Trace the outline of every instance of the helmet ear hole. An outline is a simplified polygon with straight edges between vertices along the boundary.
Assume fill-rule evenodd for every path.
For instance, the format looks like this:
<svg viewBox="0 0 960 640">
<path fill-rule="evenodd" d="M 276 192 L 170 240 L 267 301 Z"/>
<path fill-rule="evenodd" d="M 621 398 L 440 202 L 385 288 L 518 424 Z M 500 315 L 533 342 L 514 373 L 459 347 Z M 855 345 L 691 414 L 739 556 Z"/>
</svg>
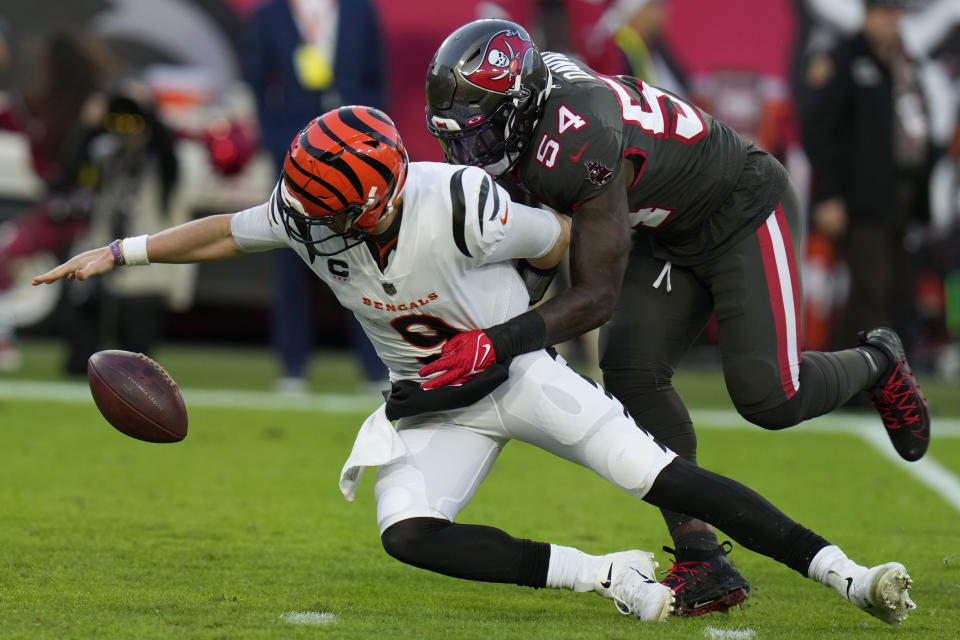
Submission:
<svg viewBox="0 0 960 640">
<path fill-rule="evenodd" d="M 482 51 L 478 46 L 470 55 L 466 57 L 465 62 L 472 62 L 476 59 L 481 55 Z"/>
</svg>

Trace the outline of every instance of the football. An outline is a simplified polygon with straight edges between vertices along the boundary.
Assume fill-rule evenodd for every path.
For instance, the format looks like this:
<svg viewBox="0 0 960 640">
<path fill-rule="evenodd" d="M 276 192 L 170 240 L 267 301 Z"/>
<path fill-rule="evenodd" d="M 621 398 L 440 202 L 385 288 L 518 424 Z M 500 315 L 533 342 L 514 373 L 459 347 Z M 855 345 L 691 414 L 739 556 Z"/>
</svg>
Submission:
<svg viewBox="0 0 960 640">
<path fill-rule="evenodd" d="M 160 443 L 178 442 L 186 438 L 188 421 L 186 409 L 178 387 L 174 381 L 160 365 L 143 354 L 119 350 L 107 350 L 95 353 L 88 359 L 88 381 L 92 395 L 97 407 L 108 422 L 119 431 L 133 438 L 147 442 Z"/>
</svg>

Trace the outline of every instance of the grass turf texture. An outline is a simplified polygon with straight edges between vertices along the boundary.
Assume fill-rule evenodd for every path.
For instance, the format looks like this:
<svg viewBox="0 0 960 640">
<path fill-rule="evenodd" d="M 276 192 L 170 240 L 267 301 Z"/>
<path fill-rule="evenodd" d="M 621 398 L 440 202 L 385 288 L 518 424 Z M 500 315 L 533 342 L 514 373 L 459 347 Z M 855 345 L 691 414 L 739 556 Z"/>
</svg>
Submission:
<svg viewBox="0 0 960 640">
<path fill-rule="evenodd" d="M 915 580 L 913 595 L 919 606 L 901 629 L 891 629 L 842 601 L 835 593 L 737 545 L 732 556 L 755 590 L 744 610 L 652 625 L 619 615 L 610 602 L 593 595 L 459 581 L 408 567 L 386 556 L 378 543 L 369 471 L 354 504 L 342 500 L 336 478 L 364 414 L 190 408 L 191 433 L 183 443 L 156 446 L 126 438 L 107 426 L 93 405 L 3 399 L 0 404 L 4 441 L 0 462 L 0 636 L 7 638 L 267 638 L 336 637 L 711 638 L 724 631 L 754 631 L 753 638 L 954 638 L 960 636 L 960 514 L 858 438 L 848 434 L 701 429 L 701 464 L 753 486 L 799 521 L 838 543 L 863 564 L 904 561 Z M 521 443 L 511 443 L 459 520 L 500 526 L 514 535 L 572 545 L 597 553 L 633 547 L 655 550 L 662 569 L 670 565 L 660 546 L 669 542 L 657 512 L 606 485 L 593 475 Z M 238 387 L 240 378 L 268 388 L 261 352 L 192 354 L 167 348 L 156 357 L 184 387 Z M 715 373 L 701 372 L 678 378 L 678 387 L 701 406 L 729 407 Z M 346 390 L 358 379 L 349 360 L 330 358 L 311 372 L 313 387 Z M 955 474 L 960 473 L 960 440 L 934 441 L 929 454 Z M 291 624 L 290 612 L 332 612 L 335 621 L 315 626 Z M 25 377 L 43 377 L 42 356 L 29 357 Z M 260 375 L 244 375 L 246 366 L 258 368 Z"/>
</svg>

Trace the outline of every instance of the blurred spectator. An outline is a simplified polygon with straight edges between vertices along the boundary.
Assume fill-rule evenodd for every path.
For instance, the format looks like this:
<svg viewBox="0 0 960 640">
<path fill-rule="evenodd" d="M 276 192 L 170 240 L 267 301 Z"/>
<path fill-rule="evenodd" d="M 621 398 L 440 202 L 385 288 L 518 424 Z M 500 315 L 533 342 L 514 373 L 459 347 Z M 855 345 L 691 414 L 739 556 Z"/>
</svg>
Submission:
<svg viewBox="0 0 960 640">
<path fill-rule="evenodd" d="M 381 32 L 371 0 L 267 0 L 250 15 L 244 60 L 246 77 L 255 95 L 263 145 L 271 155 L 279 175 L 284 155 L 301 126 L 318 115 L 342 105 L 359 104 L 385 109 L 386 84 Z M 309 269 L 293 253 L 273 252 L 272 342 L 280 357 L 282 370 L 277 388 L 300 391 L 306 388 L 305 372 L 313 345 L 313 301 L 316 296 L 315 282 Z M 386 372 L 356 321 L 351 318 L 347 321 L 366 377 L 372 385 L 386 379 Z"/>
<path fill-rule="evenodd" d="M 617 26 L 617 17 L 623 13 L 617 12 L 607 15 L 608 10 L 612 8 L 617 0 L 562 0 L 566 21 L 566 50 L 596 71 L 605 74 L 614 74 L 623 73 L 623 57 L 613 40 L 612 35 Z"/>
<path fill-rule="evenodd" d="M 804 348 L 814 350 L 827 350 L 831 348 L 833 327 L 845 304 L 849 289 L 849 279 L 846 265 L 837 255 L 834 239 L 825 235 L 812 225 L 805 239 L 803 260 L 804 298 L 802 325 L 802 341 Z M 791 94 L 798 99 L 805 90 L 805 76 L 811 61 L 824 55 L 842 38 L 854 35 L 863 23 L 864 0 L 793 0 L 796 22 L 794 43 L 790 71 Z M 796 184 L 801 186 L 797 193 L 808 210 L 810 171 L 809 160 L 800 148 L 800 142 L 796 133 L 786 154 L 785 162 Z M 796 128 L 795 118 L 790 122 Z"/>
<path fill-rule="evenodd" d="M 667 17 L 667 0 L 615 0 L 603 15 L 594 32 L 594 37 L 610 37 L 623 54 L 625 62 L 623 73 L 636 77 L 680 96 L 686 96 L 690 94 L 686 74 L 662 37 Z"/>
<path fill-rule="evenodd" d="M 389 82 L 388 113 L 401 133 L 411 161 L 443 161 L 443 155 L 440 147 L 425 126 L 425 97 L 423 89 L 427 69 L 432 57 L 441 43 L 453 30 L 470 21 L 482 18 L 499 18 L 508 19 L 534 28 L 543 15 L 538 9 L 541 2 L 553 5 L 552 22 L 562 24 L 561 13 L 556 5 L 564 0 L 459 0 L 445 3 L 439 12 L 435 0 L 378 0 L 377 5 L 383 28 Z"/>
<path fill-rule="evenodd" d="M 88 224 L 90 209 L 89 191 L 76 175 L 64 170 L 65 160 L 73 151 L 83 120 L 93 118 L 112 69 L 112 59 L 103 44 L 86 33 L 54 32 L 36 43 L 27 62 L 31 69 L 23 89 L 14 91 L 6 102 L 0 103 L 0 128 L 21 132 L 28 139 L 33 169 L 43 182 L 45 192 L 41 200 L 22 216 L 0 228 L 0 369 L 16 369 L 20 359 L 14 343 L 13 318 L 4 299 L 11 285 L 10 264 L 20 258 L 41 252 L 64 253 Z"/>
<path fill-rule="evenodd" d="M 956 145 L 960 138 L 958 119 L 960 112 L 960 3 L 955 0 L 934 0 L 904 16 L 902 34 L 906 52 L 921 62 L 921 76 L 930 113 L 931 137 L 938 152 L 938 164 L 931 186 L 931 224 L 933 232 L 940 236 L 959 231 L 958 172 L 960 156 Z"/>
<path fill-rule="evenodd" d="M 922 77 L 930 111 L 931 137 L 938 153 L 931 180 L 931 223 L 924 233 L 909 238 L 916 256 L 913 314 L 911 318 L 916 344 L 914 351 L 925 364 L 942 376 L 954 380 L 960 377 L 960 256 L 956 248 L 960 245 L 960 4 L 954 0 L 933 0 L 917 11 L 910 12 L 903 20 L 903 38 L 906 51 L 922 60 Z"/>
<path fill-rule="evenodd" d="M 179 169 L 171 132 L 158 118 L 148 91 L 142 87 L 127 84 L 123 90 L 110 95 L 96 123 L 84 129 L 76 153 L 64 170 L 76 176 L 92 190 L 91 217 L 87 231 L 74 247 L 75 251 L 106 244 L 114 239 L 152 233 L 189 220 L 189 211 L 178 191 Z M 102 280 L 79 283 L 69 289 L 68 307 L 61 320 L 69 345 L 65 368 L 68 374 L 85 375 L 88 356 L 101 349 L 116 348 L 151 354 L 161 334 L 162 313 L 166 305 L 183 308 L 190 302 L 194 269 L 176 265 L 159 265 L 154 269 L 121 270 Z"/>
<path fill-rule="evenodd" d="M 8 27 L 2 16 L 0 16 L 0 73 L 3 73 L 9 67 L 11 55 L 9 41 Z"/>
<path fill-rule="evenodd" d="M 885 325 L 904 332 L 902 312 L 909 297 L 905 280 L 905 234 L 910 221 L 925 222 L 928 215 L 928 184 L 932 159 L 929 119 L 915 61 L 907 56 L 898 33 L 906 0 L 867 0 L 862 29 L 838 40 L 834 46 L 809 58 L 797 96 L 804 148 L 810 160 L 812 173 L 811 221 L 814 231 L 834 241 L 850 272 L 849 298 L 842 319 L 834 326 L 834 336 L 848 336 L 872 326 Z"/>
<path fill-rule="evenodd" d="M 863 22 L 864 7 L 863 0 L 793 0 L 796 19 L 794 47 L 791 69 L 791 83 L 795 91 L 805 84 L 804 77 L 810 60 L 824 54 L 834 47 L 839 39 L 851 36 L 858 32 Z"/>
</svg>

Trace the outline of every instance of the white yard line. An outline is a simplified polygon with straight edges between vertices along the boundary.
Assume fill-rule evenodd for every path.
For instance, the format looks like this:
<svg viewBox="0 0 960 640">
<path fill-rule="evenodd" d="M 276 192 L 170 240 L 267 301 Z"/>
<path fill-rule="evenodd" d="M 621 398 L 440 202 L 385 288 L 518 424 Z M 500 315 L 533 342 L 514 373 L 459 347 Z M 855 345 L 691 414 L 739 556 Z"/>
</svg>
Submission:
<svg viewBox="0 0 960 640">
<path fill-rule="evenodd" d="M 703 636 L 709 640 L 751 640 L 756 637 L 756 633 L 752 628 L 742 629 L 722 629 L 711 626 L 706 626 L 703 631 Z"/>
<path fill-rule="evenodd" d="M 187 407 L 257 409 L 287 411 L 322 411 L 332 413 L 362 413 L 372 411 L 382 399 L 374 392 L 351 394 L 325 393 L 297 394 L 257 391 L 186 389 L 182 391 Z M 877 419 L 866 415 L 846 414 L 834 414 L 812 420 L 797 428 L 805 432 L 847 433 L 861 437 L 879 452 L 939 495 L 960 512 L 960 477 L 928 456 L 916 462 L 906 462 L 896 454 Z M 58 382 L 0 381 L 0 399 L 24 399 L 83 404 L 92 403 L 88 385 L 82 382 Z M 697 429 L 760 429 L 747 422 L 735 412 L 728 410 L 692 410 L 691 414 Z M 960 438 L 960 420 L 949 418 L 934 418 L 934 438 Z"/>
<path fill-rule="evenodd" d="M 337 619 L 335 614 L 330 612 L 304 611 L 291 611 L 281 615 L 280 619 L 289 624 L 306 625 L 322 625 L 335 623 Z"/>
<path fill-rule="evenodd" d="M 960 512 L 960 478 L 954 473 L 942 466 L 928 455 L 916 462 L 909 462 L 899 457 L 890 443 L 889 439 L 881 429 L 863 427 L 859 435 L 876 449 L 919 481 L 927 486 L 942 497 Z M 938 428 L 936 421 L 933 425 L 934 437 L 939 437 Z"/>
</svg>

